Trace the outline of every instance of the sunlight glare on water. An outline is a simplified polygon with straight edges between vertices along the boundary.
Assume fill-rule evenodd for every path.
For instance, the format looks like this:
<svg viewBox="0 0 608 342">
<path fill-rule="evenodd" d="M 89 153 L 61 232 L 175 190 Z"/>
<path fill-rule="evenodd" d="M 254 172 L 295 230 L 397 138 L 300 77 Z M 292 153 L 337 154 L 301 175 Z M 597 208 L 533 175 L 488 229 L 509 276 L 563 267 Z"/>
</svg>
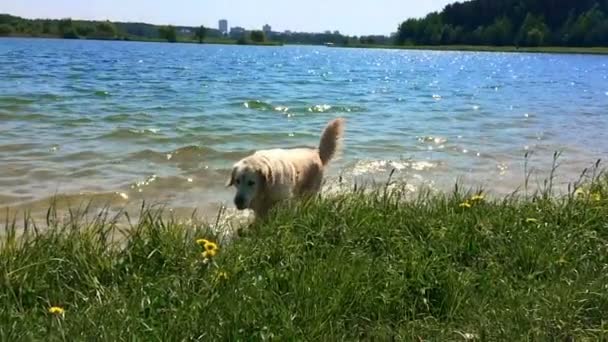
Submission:
<svg viewBox="0 0 608 342">
<path fill-rule="evenodd" d="M 49 198 L 57 193 L 76 201 L 99 197 L 114 204 L 135 203 L 144 199 L 178 208 L 206 210 L 231 201 L 232 193 L 223 186 L 232 164 L 256 149 L 316 145 L 323 127 L 332 117 L 347 117 L 347 129 L 342 157 L 332 165 L 328 177 L 329 182 L 340 177 L 346 181 L 385 180 L 394 168 L 395 177 L 416 184 L 430 184 L 439 189 L 449 189 L 457 180 L 473 185 L 483 185 L 499 193 L 508 193 L 522 184 L 524 153 L 532 152 L 531 162 L 537 170 L 549 170 L 554 150 L 564 151 L 559 173 L 563 182 L 574 180 L 583 168 L 608 155 L 608 94 L 606 90 L 607 56 L 346 49 L 306 46 L 265 47 L 28 39 L 0 39 L 0 206 L 46 206 Z"/>
</svg>

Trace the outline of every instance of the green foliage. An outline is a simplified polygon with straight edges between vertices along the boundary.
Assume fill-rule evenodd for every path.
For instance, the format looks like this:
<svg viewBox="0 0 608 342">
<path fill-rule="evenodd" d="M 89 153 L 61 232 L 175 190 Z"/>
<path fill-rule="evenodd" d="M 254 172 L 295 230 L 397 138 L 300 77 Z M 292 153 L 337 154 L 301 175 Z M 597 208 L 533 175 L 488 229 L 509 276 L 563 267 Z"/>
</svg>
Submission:
<svg viewBox="0 0 608 342">
<path fill-rule="evenodd" d="M 254 42 L 260 43 L 265 41 L 265 36 L 263 31 L 257 30 L 255 30 L 250 33 L 250 39 Z"/>
<path fill-rule="evenodd" d="M 168 41 L 169 42 L 176 42 L 177 40 L 177 32 L 175 27 L 170 25 L 166 26 L 161 26 L 158 30 L 159 37 Z"/>
<path fill-rule="evenodd" d="M 63 19 L 58 22 L 58 31 L 60 36 L 67 39 L 78 39 L 79 37 L 77 33 L 77 30 L 72 20 L 73 19 L 68 18 L 67 19 Z"/>
<path fill-rule="evenodd" d="M 25 220 L 26 229 L 18 231 L 15 224 L 7 223 L 0 241 L 0 340 L 83 340 L 180 341 L 184 340 L 371 341 L 459 341 L 571 340 L 604 341 L 608 334 L 605 314 L 608 310 L 608 262 L 606 216 L 608 209 L 608 182 L 596 180 L 559 199 L 539 194 L 529 198 L 511 197 L 493 200 L 472 193 L 432 194 L 424 192 L 412 199 L 397 189 L 365 194 L 360 192 L 294 203 L 285 203 L 265 221 L 254 225 L 232 240 L 219 238 L 206 226 L 165 219 L 156 211 L 144 210 L 130 227 L 121 224 L 122 215 L 114 217 L 95 212 L 85 221 L 86 212 L 72 211 L 61 220 L 62 214 L 50 209 L 46 225 L 34 229 L 30 220 Z M 219 254 L 206 262 L 201 255 L 203 248 L 195 242 L 201 237 L 219 243 Z M 47 312 L 51 305 L 65 309 L 62 315 Z"/>
<path fill-rule="evenodd" d="M 82 24 L 74 26 L 74 29 L 76 33 L 79 37 L 86 37 L 94 33 L 95 31 L 95 27 L 92 26 L 87 24 Z"/>
<path fill-rule="evenodd" d="M 14 30 L 12 26 L 8 24 L 4 23 L 5 24 L 0 24 L 0 36 L 8 35 L 12 34 Z"/>
<path fill-rule="evenodd" d="M 514 44 L 526 46 L 554 45 L 583 46 L 608 46 L 608 1 L 580 0 L 556 4 L 554 0 L 474 0 L 465 2 L 457 2 L 446 6 L 442 12 L 428 14 L 425 18 L 405 20 L 399 27 L 395 42 L 402 45 L 411 44 L 425 45 L 450 44 L 485 45 L 503 46 Z"/>
<path fill-rule="evenodd" d="M 117 35 L 117 29 L 115 25 L 109 21 L 104 21 L 106 22 L 101 22 L 96 25 L 95 31 L 95 35 L 99 37 L 111 38 L 115 38 Z"/>
<path fill-rule="evenodd" d="M 205 26 L 201 25 L 195 32 L 195 38 L 202 44 L 207 34 L 207 29 Z"/>
<path fill-rule="evenodd" d="M 494 23 L 486 28 L 485 32 L 484 43 L 488 45 L 502 46 L 507 45 L 512 45 L 513 43 L 512 39 L 513 27 L 510 20 L 506 17 L 502 17 L 497 19 Z"/>
<path fill-rule="evenodd" d="M 534 28 L 529 31 L 528 31 L 526 36 L 525 43 L 526 46 L 535 47 L 543 45 L 544 39 L 544 33 L 537 28 Z"/>
<path fill-rule="evenodd" d="M 528 46 L 539 46 L 543 44 L 544 38 L 548 35 L 549 31 L 542 18 L 538 17 L 528 14 L 525 19 L 522 25 L 518 34 L 517 42 L 521 45 Z"/>
<path fill-rule="evenodd" d="M 50 34 L 52 29 L 52 25 L 50 21 L 44 21 L 42 25 L 42 33 L 45 34 Z"/>
</svg>

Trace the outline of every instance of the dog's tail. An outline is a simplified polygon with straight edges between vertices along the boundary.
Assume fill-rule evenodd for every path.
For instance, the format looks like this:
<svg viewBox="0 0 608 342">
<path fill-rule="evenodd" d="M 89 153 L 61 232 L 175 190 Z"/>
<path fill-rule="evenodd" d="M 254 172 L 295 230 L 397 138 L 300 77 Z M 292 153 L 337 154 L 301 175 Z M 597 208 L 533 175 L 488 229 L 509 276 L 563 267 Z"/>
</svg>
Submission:
<svg viewBox="0 0 608 342">
<path fill-rule="evenodd" d="M 345 120 L 341 118 L 331 120 L 325 128 L 321 136 L 319 147 L 319 155 L 323 165 L 327 165 L 334 156 L 338 150 L 343 133 L 344 129 L 344 124 Z"/>
</svg>

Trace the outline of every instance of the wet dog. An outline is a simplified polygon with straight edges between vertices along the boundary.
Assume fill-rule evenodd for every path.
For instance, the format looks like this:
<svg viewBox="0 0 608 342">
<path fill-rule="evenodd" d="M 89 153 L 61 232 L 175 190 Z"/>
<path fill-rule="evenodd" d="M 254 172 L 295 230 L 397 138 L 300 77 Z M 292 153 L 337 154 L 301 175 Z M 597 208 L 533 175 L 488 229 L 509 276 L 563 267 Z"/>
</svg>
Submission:
<svg viewBox="0 0 608 342">
<path fill-rule="evenodd" d="M 317 194 L 321 187 L 325 168 L 335 155 L 338 150 L 344 128 L 344 119 L 338 118 L 328 123 L 322 134 L 318 148 L 275 149 L 258 151 L 253 154 L 238 161 L 233 167 L 230 178 L 226 185 L 237 187 L 234 202 L 238 210 L 252 209 L 257 218 L 266 216 L 268 212 L 277 202 L 294 197 Z"/>
</svg>

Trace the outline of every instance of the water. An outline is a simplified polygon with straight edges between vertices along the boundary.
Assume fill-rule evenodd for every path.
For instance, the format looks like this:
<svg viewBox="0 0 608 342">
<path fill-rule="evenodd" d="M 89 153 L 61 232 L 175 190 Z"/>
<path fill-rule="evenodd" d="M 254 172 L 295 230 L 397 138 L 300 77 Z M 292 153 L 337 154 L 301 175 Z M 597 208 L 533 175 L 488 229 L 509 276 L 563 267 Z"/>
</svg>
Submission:
<svg viewBox="0 0 608 342">
<path fill-rule="evenodd" d="M 275 147 L 316 146 L 323 124 L 337 116 L 347 117 L 346 147 L 340 160 L 333 164 L 328 177 L 330 182 L 340 176 L 347 181 L 384 180 L 394 167 L 398 171 L 396 176 L 413 184 L 425 184 L 442 190 L 457 182 L 485 186 L 498 193 L 510 192 L 522 184 L 524 153 L 533 152 L 530 164 L 540 171 L 548 170 L 554 150 L 564 151 L 559 172 L 562 182 L 574 181 L 583 168 L 608 155 L 608 57 L 599 56 L 373 50 L 300 46 L 266 47 L 26 39 L 0 39 L 0 206 L 45 207 L 54 195 L 72 205 L 92 197 L 118 206 L 145 200 L 187 210 L 211 211 L 223 202 L 230 203 L 231 191 L 223 186 L 233 162 L 257 149 Z"/>
</svg>

